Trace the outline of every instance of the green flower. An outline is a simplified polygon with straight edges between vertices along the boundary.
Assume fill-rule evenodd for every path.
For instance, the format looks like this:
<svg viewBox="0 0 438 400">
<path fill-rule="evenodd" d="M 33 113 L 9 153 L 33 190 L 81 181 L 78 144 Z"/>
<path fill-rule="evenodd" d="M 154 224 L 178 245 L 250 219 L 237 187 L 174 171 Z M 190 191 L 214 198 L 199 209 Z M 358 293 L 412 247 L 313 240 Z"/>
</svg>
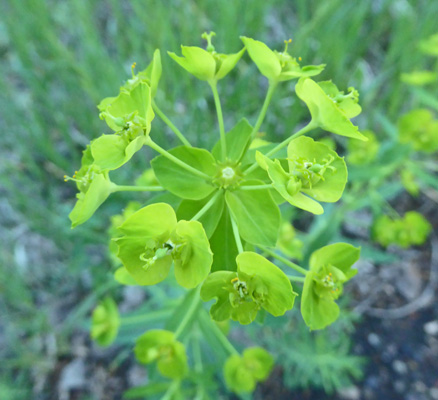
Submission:
<svg viewBox="0 0 438 400">
<path fill-rule="evenodd" d="M 341 91 L 330 81 L 326 81 L 317 83 L 309 78 L 301 78 L 298 82 L 295 89 L 298 97 L 305 102 L 308 107 L 312 117 L 312 123 L 321 128 L 329 132 L 343 136 L 359 139 L 366 141 L 367 139 L 359 132 L 358 128 L 351 123 L 350 119 L 360 114 L 361 108 L 358 103 L 359 93 L 353 88 L 349 88 L 349 93 L 345 94 Z"/>
<path fill-rule="evenodd" d="M 183 344 L 174 338 L 174 333 L 169 331 L 156 329 L 148 331 L 137 339 L 134 351 L 137 359 L 140 363 L 149 364 L 156 361 L 158 369 L 163 376 L 173 379 L 181 379 L 186 375 L 188 368 L 186 352 Z"/>
<path fill-rule="evenodd" d="M 237 272 L 219 271 L 210 274 L 201 288 L 201 297 L 204 302 L 216 298 L 217 302 L 211 307 L 210 314 L 215 321 L 222 321 L 230 318 L 243 324 L 250 324 L 255 318 L 258 311 L 262 308 L 275 316 L 280 316 L 293 307 L 294 301 L 297 294 L 293 292 L 291 284 L 286 275 L 276 266 L 260 255 L 252 252 L 243 252 L 236 257 Z"/>
<path fill-rule="evenodd" d="M 354 165 L 359 165 L 366 164 L 372 162 L 376 158 L 380 145 L 375 134 L 371 131 L 367 130 L 363 131 L 363 135 L 369 140 L 367 141 L 348 141 L 347 145 L 348 149 L 347 161 Z"/>
<path fill-rule="evenodd" d="M 287 49 L 288 45 L 292 40 L 285 41 L 285 48 L 283 52 L 272 51 L 267 45 L 262 42 L 246 37 L 241 37 L 241 39 L 245 45 L 249 55 L 258 68 L 261 74 L 263 75 L 273 82 L 285 81 L 302 77 L 308 77 L 318 75 L 325 67 L 325 63 L 314 67 L 313 65 L 301 67 L 296 59 L 288 54 Z"/>
<path fill-rule="evenodd" d="M 154 117 L 154 113 L 152 109 L 152 91 L 149 85 L 141 81 L 129 91 L 122 88 L 120 94 L 106 102 L 105 105 L 99 107 L 103 110 L 100 115 L 107 123 L 109 127 L 115 131 L 115 134 L 109 135 L 103 135 L 91 142 L 91 151 L 96 164 L 103 170 L 113 170 L 118 168 L 130 160 L 135 153 L 140 150 L 145 143 L 151 129 L 151 123 Z"/>
<path fill-rule="evenodd" d="M 401 143 L 410 143 L 415 150 L 430 153 L 438 150 L 438 121 L 433 118 L 433 114 L 427 109 L 417 109 L 411 111 L 400 118 L 398 123 L 399 137 Z"/>
<path fill-rule="evenodd" d="M 94 162 L 89 145 L 83 153 L 81 169 L 76 171 L 73 177 L 64 176 L 65 181 L 71 180 L 75 181 L 79 192 L 76 196 L 78 200 L 69 215 L 73 228 L 87 221 L 107 198 L 113 191 L 114 185 L 110 180 L 107 172 L 100 169 Z"/>
<path fill-rule="evenodd" d="M 287 164 L 278 160 L 272 161 L 260 152 L 256 152 L 256 159 L 261 168 L 267 171 L 275 189 L 286 201 L 295 206 L 315 214 L 323 214 L 323 207 L 316 201 L 331 202 L 337 202 L 342 195 L 347 179 L 347 170 L 344 160 L 322 143 L 316 142 L 311 138 L 302 136 L 291 141 L 288 147 L 288 155 Z"/>
<path fill-rule="evenodd" d="M 253 347 L 244 350 L 242 356 L 238 355 L 231 355 L 227 360 L 224 366 L 224 375 L 226 384 L 228 389 L 236 393 L 249 393 L 254 391 L 257 383 L 267 379 L 271 371 L 274 364 L 273 358 L 265 349 L 258 347 Z"/>
<path fill-rule="evenodd" d="M 301 313 L 306 324 L 310 329 L 315 330 L 322 329 L 334 322 L 339 316 L 339 308 L 335 301 L 341 294 L 343 290 L 343 284 L 353 277 L 358 271 L 350 268 L 359 259 L 360 253 L 360 248 L 356 248 L 351 245 L 344 243 L 337 243 L 320 248 L 311 254 L 309 263 L 310 269 L 305 279 L 301 301 Z"/>
<path fill-rule="evenodd" d="M 414 211 L 410 211 L 405 214 L 403 218 L 391 218 L 386 215 L 382 215 L 375 220 L 372 227 L 372 235 L 373 239 L 383 246 L 386 247 L 392 244 L 395 244 L 403 248 L 407 248 L 413 245 L 420 245 L 424 243 L 432 229 L 431 224 L 420 214 Z"/>
<path fill-rule="evenodd" d="M 211 40 L 215 33 L 211 31 L 209 34 L 205 33 L 201 36 L 208 41 L 207 51 L 199 47 L 189 46 L 181 46 L 182 57 L 177 56 L 174 52 L 168 52 L 169 56 L 177 62 L 183 68 L 198 79 L 213 83 L 223 78 L 233 69 L 244 53 L 245 49 L 243 49 L 237 53 L 233 54 L 221 54 L 216 52 L 214 47 L 211 43 Z"/>
<path fill-rule="evenodd" d="M 163 203 L 158 203 L 150 205 L 139 210 L 126 219 L 119 229 L 125 236 L 115 240 L 119 249 L 118 256 L 127 270 L 140 285 L 153 285 L 162 281 L 166 278 L 173 262 L 175 268 L 176 281 L 185 288 L 193 288 L 203 281 L 210 271 L 213 259 L 208 240 L 201 223 L 194 221 L 177 221 L 175 213 L 170 205 Z"/>
<path fill-rule="evenodd" d="M 117 335 L 120 323 L 119 313 L 116 304 L 112 298 L 107 297 L 99 303 L 97 307 L 93 311 L 92 315 L 91 338 L 97 342 L 101 346 L 108 346 L 113 343 Z"/>
</svg>

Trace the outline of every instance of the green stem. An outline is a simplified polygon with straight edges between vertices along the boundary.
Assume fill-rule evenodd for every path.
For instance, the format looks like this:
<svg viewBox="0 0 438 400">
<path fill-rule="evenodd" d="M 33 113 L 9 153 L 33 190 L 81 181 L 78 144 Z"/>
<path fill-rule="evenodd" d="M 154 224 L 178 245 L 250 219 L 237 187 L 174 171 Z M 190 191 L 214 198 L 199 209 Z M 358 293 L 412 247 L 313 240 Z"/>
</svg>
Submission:
<svg viewBox="0 0 438 400">
<path fill-rule="evenodd" d="M 218 341 L 229 354 L 232 355 L 236 354 L 239 355 L 239 353 L 234 347 L 225 335 L 215 323 L 211 319 L 209 315 L 203 310 L 204 311 L 200 314 L 200 318 L 201 322 L 204 321 L 204 324 L 208 326 L 209 330 L 213 333 Z"/>
<path fill-rule="evenodd" d="M 266 115 L 267 110 L 272 98 L 274 92 L 277 86 L 278 82 L 270 81 L 267 93 L 263 104 L 255 125 L 251 133 L 250 139 L 248 143 L 239 160 L 239 163 L 243 159 L 251 143 L 254 139 L 260 128 L 263 122 Z"/>
<path fill-rule="evenodd" d="M 118 185 L 114 184 L 113 189 L 112 187 L 112 192 L 129 191 L 162 191 L 166 190 L 163 187 L 159 186 L 138 186 Z"/>
<path fill-rule="evenodd" d="M 254 140 L 254 139 L 260 128 L 263 122 L 266 115 L 267 110 L 272 98 L 274 92 L 277 86 L 278 82 L 273 81 L 269 83 L 268 92 L 267 90 L 266 96 L 257 120 L 252 132 L 251 133 L 251 141 Z"/>
<path fill-rule="evenodd" d="M 189 147 L 193 147 L 192 146 L 182 133 L 169 119 L 163 112 L 156 104 L 154 101 L 152 104 L 153 108 L 153 109 L 156 113 L 163 121 L 175 134 L 180 140 L 183 144 Z"/>
<path fill-rule="evenodd" d="M 239 191 L 240 190 L 250 191 L 255 190 L 272 189 L 273 187 L 273 185 L 271 184 L 267 184 L 265 185 L 251 185 L 243 186 L 239 187 Z"/>
<path fill-rule="evenodd" d="M 210 181 L 211 177 L 201 171 L 198 170 L 189 165 L 177 158 L 154 142 L 150 137 L 148 137 L 146 143 L 147 145 L 173 162 L 183 168 L 197 176 L 205 179 Z"/>
<path fill-rule="evenodd" d="M 277 254 L 273 251 L 263 246 L 259 245 L 258 246 L 259 248 L 273 257 L 277 259 L 286 265 L 303 274 L 305 275 L 309 272 L 307 270 L 294 263 L 283 257 Z"/>
<path fill-rule="evenodd" d="M 210 86 L 212 90 L 215 104 L 217 112 L 218 123 L 219 125 L 221 145 L 221 149 L 222 161 L 226 160 L 227 153 L 225 133 L 222 109 L 219 96 L 217 89 L 217 82 L 215 81 L 213 82 L 209 82 Z"/>
<path fill-rule="evenodd" d="M 222 194 L 222 190 L 218 190 L 214 196 L 201 208 L 195 216 L 191 218 L 191 221 L 196 221 L 204 215 L 212 206 L 215 202 L 218 197 Z"/>
<path fill-rule="evenodd" d="M 188 308 L 186 312 L 184 317 L 177 328 L 174 334 L 174 339 L 176 340 L 182 333 L 187 326 L 190 321 L 198 308 L 199 305 L 201 300 L 200 297 L 200 293 L 201 285 L 200 285 L 195 289 L 195 293 L 191 303 Z"/>
<path fill-rule="evenodd" d="M 235 239 L 236 244 L 239 254 L 244 252 L 243 247 L 239 233 L 237 225 L 230 213 L 230 218 L 233 232 Z"/>
<path fill-rule="evenodd" d="M 158 320 L 164 319 L 170 315 L 173 309 L 165 309 L 163 310 L 159 310 L 150 312 L 146 314 L 123 316 L 119 319 L 122 326 L 129 325 L 144 324 L 148 324 Z"/>
<path fill-rule="evenodd" d="M 305 277 L 301 277 L 289 275 L 286 275 L 289 280 L 293 282 L 303 282 L 305 281 Z"/>
<path fill-rule="evenodd" d="M 270 157 L 288 145 L 292 140 L 297 138 L 303 135 L 317 126 L 315 125 L 312 120 L 310 123 L 294 134 L 280 143 L 273 149 L 264 155 L 267 157 Z M 244 174 L 248 174 L 257 168 L 258 164 L 256 161 L 254 164 L 250 166 L 247 170 L 244 171 Z"/>
<path fill-rule="evenodd" d="M 179 380 L 174 380 L 164 395 L 161 399 L 162 400 L 169 400 L 173 399 L 175 393 L 179 388 L 181 381 Z"/>
</svg>

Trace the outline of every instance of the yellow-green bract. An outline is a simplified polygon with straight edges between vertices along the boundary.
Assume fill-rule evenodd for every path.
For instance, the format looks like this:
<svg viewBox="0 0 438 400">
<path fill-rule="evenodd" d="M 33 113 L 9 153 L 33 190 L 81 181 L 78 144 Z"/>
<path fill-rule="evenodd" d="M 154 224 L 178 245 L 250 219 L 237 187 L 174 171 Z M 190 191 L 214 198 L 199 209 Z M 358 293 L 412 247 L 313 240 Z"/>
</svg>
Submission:
<svg viewBox="0 0 438 400">
<path fill-rule="evenodd" d="M 196 221 L 177 221 L 175 213 L 171 206 L 165 203 L 156 203 L 139 210 L 126 219 L 118 230 L 126 236 L 115 239 L 119 249 L 118 256 L 127 270 L 140 285 L 153 285 L 162 281 L 166 278 L 173 263 L 175 268 L 175 276 L 178 283 L 185 288 L 193 288 L 203 281 L 209 273 L 213 259 L 208 240 L 202 225 Z"/>
<path fill-rule="evenodd" d="M 244 350 L 242 356 L 235 354 L 230 356 L 225 363 L 224 368 L 224 375 L 226 384 L 229 389 L 236 393 L 246 393 L 254 391 L 257 383 L 267 379 L 272 369 L 274 362 L 273 358 L 265 349 L 258 347 L 252 347 Z"/>
<path fill-rule="evenodd" d="M 298 82 L 295 89 L 298 97 L 305 102 L 311 114 L 313 124 L 329 132 L 343 136 L 364 140 L 367 140 L 351 122 L 350 119 L 360 114 L 361 108 L 358 104 L 358 93 L 354 88 L 350 88 L 350 92 L 345 95 L 344 92 L 338 90 L 335 84 L 330 81 L 326 81 L 317 83 L 309 78 L 301 78 Z"/>
<path fill-rule="evenodd" d="M 315 142 L 312 138 L 302 136 L 290 142 L 288 149 L 288 158 L 282 162 L 278 160 L 273 161 L 259 152 L 256 153 L 256 158 L 259 165 L 266 170 L 276 191 L 289 203 L 297 207 L 316 214 L 323 214 L 323 207 L 317 202 L 337 202 L 341 197 L 347 181 L 347 170 L 344 160 L 322 143 Z"/>
<path fill-rule="evenodd" d="M 343 284 L 353 277 L 358 271 L 350 268 L 359 258 L 361 249 L 345 243 L 337 243 L 320 248 L 311 254 L 309 263 L 310 269 L 306 276 L 301 299 L 301 313 L 306 324 L 310 329 L 315 330 L 322 329 L 334 322 L 339 317 L 339 308 L 335 301 L 342 292 Z"/>
<path fill-rule="evenodd" d="M 120 323 L 119 313 L 116 304 L 112 298 L 108 297 L 100 302 L 94 310 L 92 315 L 91 338 L 97 342 L 100 346 L 108 346 L 113 343 L 117 335 Z"/>
<path fill-rule="evenodd" d="M 205 302 L 215 298 L 217 302 L 211 307 L 210 314 L 215 321 L 222 321 L 230 318 L 244 324 L 249 324 L 254 320 L 259 310 L 264 309 L 274 316 L 280 316 L 293 307 L 296 295 L 287 276 L 276 266 L 260 255 L 252 252 L 243 252 L 236 257 L 237 272 L 223 271 L 214 272 L 208 276 L 201 289 L 201 297 Z"/>
<path fill-rule="evenodd" d="M 138 361 L 145 364 L 156 362 L 158 369 L 163 376 L 173 379 L 182 379 L 186 374 L 188 369 L 186 352 L 183 344 L 174 338 L 174 333 L 169 331 L 156 329 L 148 331 L 137 339 L 134 351 Z"/>
<path fill-rule="evenodd" d="M 261 73 L 272 82 L 285 81 L 302 77 L 308 77 L 317 75 L 323 71 L 325 64 L 314 66 L 313 65 L 301 67 L 296 59 L 287 53 L 287 46 L 284 52 L 273 51 L 265 43 L 246 37 L 241 37 L 241 38 L 251 58 Z M 290 42 L 286 40 L 286 44 Z"/>
</svg>

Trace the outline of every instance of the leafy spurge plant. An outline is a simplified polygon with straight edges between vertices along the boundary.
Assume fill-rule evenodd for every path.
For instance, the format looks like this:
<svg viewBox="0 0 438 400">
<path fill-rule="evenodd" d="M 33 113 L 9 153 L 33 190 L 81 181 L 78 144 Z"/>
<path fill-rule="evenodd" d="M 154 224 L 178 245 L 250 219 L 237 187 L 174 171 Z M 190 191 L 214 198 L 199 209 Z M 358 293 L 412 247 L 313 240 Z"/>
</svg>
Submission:
<svg viewBox="0 0 438 400">
<path fill-rule="evenodd" d="M 183 301 L 184 314 L 175 330 L 149 330 L 136 341 L 135 355 L 142 364 L 156 363 L 161 375 L 176 380 L 171 390 L 176 390 L 191 367 L 187 360 L 185 345 L 192 332 L 203 326 L 221 342 L 230 356 L 225 364 L 225 381 L 230 390 L 238 392 L 253 391 L 257 381 L 266 380 L 274 360 L 265 350 L 258 348 L 246 349 L 241 356 L 214 322 L 206 319 L 201 301 L 215 300 L 210 309 L 210 318 L 216 322 L 234 320 L 247 325 L 267 313 L 280 317 L 293 307 L 297 295 L 290 282 L 304 284 L 301 306 L 304 322 L 312 329 L 321 329 L 337 320 L 339 309 L 335 301 L 342 292 L 343 285 L 356 273 L 351 267 L 359 256 L 360 249 L 344 243 L 330 245 L 313 252 L 307 270 L 279 254 L 279 250 L 287 256 L 299 256 L 301 248 L 293 249 L 293 234 L 279 234 L 283 223 L 279 206 L 285 202 L 314 214 L 322 214 L 324 210 L 320 202 L 336 202 L 341 198 L 347 181 L 347 168 L 343 159 L 330 147 L 305 135 L 316 128 L 355 139 L 368 140 L 350 120 L 361 112 L 357 91 L 350 87 L 346 94 L 330 81 L 316 82 L 310 79 L 323 71 L 324 66 L 300 66 L 301 59 L 288 54 L 288 42 L 282 52 L 272 50 L 260 41 L 242 37 L 244 48 L 235 54 L 218 53 L 212 43 L 213 33 L 204 33 L 208 48 L 181 46 L 182 58 L 169 51 L 170 57 L 196 78 L 207 82 L 211 88 L 217 112 L 220 138 L 211 151 L 194 147 L 157 106 L 155 99 L 162 70 L 160 52 L 156 51 L 148 69 L 135 74 L 121 87 L 118 95 L 104 99 L 99 105 L 100 116 L 113 132 L 92 140 L 84 153 L 80 170 L 70 179 L 76 181 L 79 191 L 77 204 L 70 215 L 73 228 L 87 221 L 111 193 L 121 191 L 167 191 L 180 199 L 175 209 L 169 204 L 150 198 L 147 207 L 132 203 L 125 214 L 113 220 L 111 251 L 121 260 L 114 278 L 121 284 L 151 286 L 166 280 L 173 265 L 177 285 L 190 290 Z M 236 65 L 246 51 L 269 83 L 266 97 L 254 127 L 243 118 L 226 134 L 217 85 Z M 252 151 L 276 87 L 282 82 L 297 79 L 296 94 L 309 108 L 311 122 L 278 144 L 268 143 Z M 160 154 L 151 161 L 152 172 L 146 171 L 143 183 L 131 186 L 114 184 L 109 177 L 110 173 L 130 161 L 146 145 Z M 166 151 L 154 141 L 154 118 L 157 114 L 183 142 L 181 146 Z M 93 338 L 100 338 L 102 309 L 98 307 L 93 318 Z M 269 255 L 303 276 L 291 275 L 267 259 Z M 108 344 L 110 340 L 106 337 L 101 344 Z M 202 361 L 198 353 L 197 366 Z"/>
</svg>

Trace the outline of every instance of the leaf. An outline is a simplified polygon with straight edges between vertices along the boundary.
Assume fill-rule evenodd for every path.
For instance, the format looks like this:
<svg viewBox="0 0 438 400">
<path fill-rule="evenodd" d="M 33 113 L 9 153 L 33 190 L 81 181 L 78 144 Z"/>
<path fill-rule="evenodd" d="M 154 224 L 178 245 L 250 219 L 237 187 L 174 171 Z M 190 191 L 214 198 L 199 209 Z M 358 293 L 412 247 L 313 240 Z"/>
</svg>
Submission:
<svg viewBox="0 0 438 400">
<path fill-rule="evenodd" d="M 128 236 L 135 236 L 149 238 L 158 238 L 162 237 L 166 238 L 170 236 L 171 231 L 175 228 L 177 221 L 175 213 L 172 207 L 165 203 L 156 203 L 142 208 L 134 213 L 126 219 L 122 225 L 118 228 L 120 232 Z"/>
<path fill-rule="evenodd" d="M 133 278 L 134 278 L 139 285 L 154 285 L 162 281 L 167 277 L 172 264 L 172 256 L 168 255 L 156 260 L 152 265 L 147 266 L 145 261 L 140 257 L 145 253 L 148 241 L 147 236 L 135 237 L 127 236 L 116 240 L 119 250 L 117 255 Z"/>
<path fill-rule="evenodd" d="M 175 275 L 177 282 L 182 286 L 186 288 L 192 288 L 197 286 L 206 278 L 210 271 L 213 260 L 213 255 L 210 249 L 208 238 L 200 222 L 196 221 L 179 221 L 170 239 L 177 245 L 180 243 L 187 248 L 183 248 L 181 257 L 174 257 Z"/>
<path fill-rule="evenodd" d="M 231 54 L 224 55 L 226 54 L 216 54 L 220 61 L 220 65 L 218 70 L 215 75 L 215 79 L 219 80 L 225 77 L 235 66 L 242 56 L 246 49 L 244 48 L 237 53 Z"/>
<path fill-rule="evenodd" d="M 225 139 L 226 137 L 227 158 L 232 161 L 236 162 L 240 160 L 244 152 L 247 148 L 251 135 L 253 128 L 245 118 L 243 118 L 228 132 L 226 134 Z M 220 139 L 215 145 L 212 150 L 212 155 L 218 160 L 222 161 L 222 154 L 221 150 L 222 148 Z"/>
<path fill-rule="evenodd" d="M 367 140 L 351 122 L 344 111 L 334 103 L 334 102 L 316 82 L 309 78 L 300 78 L 295 89 L 298 97 L 306 103 L 312 116 L 312 120 L 320 127 L 323 129 L 338 135 L 345 136 L 362 140 Z"/>
<path fill-rule="evenodd" d="M 107 297 L 101 301 L 94 310 L 92 315 L 91 338 L 97 342 L 101 346 L 106 347 L 113 343 L 117 335 L 120 324 L 120 320 L 117 305 L 113 299 L 109 297 Z"/>
<path fill-rule="evenodd" d="M 233 232 L 230 218 L 228 208 L 224 206 L 224 208 L 217 227 L 210 239 L 210 244 L 213 255 L 213 260 L 212 271 L 224 270 L 231 271 L 236 271 L 237 268 L 236 259 L 238 252 Z"/>
<path fill-rule="evenodd" d="M 242 36 L 241 39 L 245 45 L 249 55 L 254 63 L 255 63 L 261 74 L 268 78 L 270 80 L 275 80 L 280 75 L 281 71 L 281 65 L 279 60 L 275 53 L 264 43 L 247 37 Z"/>
<path fill-rule="evenodd" d="M 156 361 L 158 369 L 163 376 L 174 379 L 180 379 L 184 377 L 188 369 L 186 352 L 183 344 L 175 340 L 173 332 L 158 329 L 154 329 L 147 332 L 137 339 L 134 351 L 138 361 L 144 364 L 148 364 Z"/>
<path fill-rule="evenodd" d="M 134 286 L 138 285 L 137 281 L 132 277 L 124 266 L 122 266 L 117 269 L 114 274 L 114 279 L 118 282 L 123 285 L 130 286 Z"/>
<path fill-rule="evenodd" d="M 339 316 L 340 311 L 338 306 L 334 300 L 322 297 L 320 297 L 315 293 L 314 288 L 315 283 L 313 279 L 317 274 L 313 271 L 309 271 L 306 276 L 301 299 L 301 312 L 306 325 L 312 330 L 317 330 L 322 329 L 334 322 Z"/>
<path fill-rule="evenodd" d="M 89 186 L 87 191 L 85 193 L 81 192 L 77 194 L 77 201 L 72 211 L 70 212 L 69 217 L 72 223 L 72 228 L 82 224 L 92 217 L 95 212 L 106 200 L 112 191 L 112 183 L 102 174 L 96 173 Z"/>
<path fill-rule="evenodd" d="M 302 158 L 309 161 L 316 161 L 316 163 L 322 165 L 331 160 L 328 164 L 329 165 L 323 175 L 323 179 L 318 180 L 316 184 L 312 184 L 310 188 L 303 187 L 300 191 L 318 201 L 329 202 L 337 202 L 341 197 L 347 182 L 348 173 L 345 162 L 342 158 L 338 156 L 336 152 L 330 149 L 324 144 L 315 141 L 309 137 L 302 136 L 290 142 L 288 148 L 289 170 L 290 172 L 294 170 L 294 163 L 293 159 L 297 159 Z"/>
<path fill-rule="evenodd" d="M 177 63 L 187 71 L 193 75 L 198 79 L 208 81 L 213 79 L 215 74 L 216 68 L 216 63 L 212 54 L 209 52 L 201 48 L 192 46 L 181 46 L 181 49 L 183 57 L 178 56 L 172 52 L 168 52 L 169 56 L 174 59 Z"/>
<path fill-rule="evenodd" d="M 229 300 L 230 291 L 232 290 L 231 285 L 231 280 L 236 277 L 237 273 L 229 271 L 218 271 L 210 274 L 202 285 L 200 295 L 202 300 L 206 302 L 216 298 L 216 302 L 211 307 L 210 314 L 214 321 L 221 321 L 228 320 L 233 312 L 233 308 Z M 227 287 L 230 290 L 226 290 Z"/>
<path fill-rule="evenodd" d="M 218 225 L 224 208 L 225 203 L 223 195 L 219 195 L 214 202 L 210 209 L 197 220 L 202 223 L 208 238 L 212 236 Z M 205 205 L 215 194 L 216 192 L 211 195 L 201 200 L 183 200 L 177 210 L 177 214 L 178 220 L 191 220 Z"/>
<path fill-rule="evenodd" d="M 146 138 L 145 136 L 139 136 L 130 142 L 119 135 L 112 134 L 114 135 L 103 135 L 91 142 L 91 151 L 96 165 L 103 170 L 114 170 L 120 167 L 131 159 L 134 154 L 142 148 L 145 142 Z"/>
<path fill-rule="evenodd" d="M 141 82 L 130 91 L 122 91 L 106 108 L 102 115 L 109 127 L 115 131 L 119 131 L 121 128 L 120 124 L 117 119 L 123 119 L 133 113 L 138 113 L 138 116 L 144 119 L 148 126 L 155 116 L 151 105 L 151 92 L 150 87 L 145 83 Z"/>
<path fill-rule="evenodd" d="M 293 292 L 292 286 L 289 280 L 282 270 L 262 256 L 253 252 L 243 252 L 237 256 L 238 273 L 239 279 L 241 273 L 245 274 L 252 277 L 256 277 L 257 281 L 255 289 L 257 291 L 259 285 L 263 287 L 262 291 L 266 292 L 262 306 L 266 311 L 275 316 L 281 316 L 288 310 L 293 308 L 295 298 L 297 294 Z"/>
<path fill-rule="evenodd" d="M 247 191 L 242 190 L 230 191 L 226 191 L 225 199 L 230 211 L 232 217 L 236 222 L 240 234 L 244 240 L 250 243 L 274 247 L 276 243 L 278 235 L 281 219 L 280 211 L 266 188 L 261 190 Z"/>
<path fill-rule="evenodd" d="M 211 182 L 203 178 L 198 176 L 176 164 L 164 156 L 160 155 L 152 160 L 151 164 L 158 181 L 164 188 L 176 195 L 185 199 L 200 200 L 212 193 L 215 189 Z M 184 146 L 180 146 L 169 151 L 169 153 L 194 168 L 204 173 L 213 178 L 217 171 L 215 159 L 207 150 L 195 148 L 191 148 Z"/>
<path fill-rule="evenodd" d="M 336 243 L 321 248 L 313 252 L 310 258 L 309 265 L 311 270 L 317 272 L 320 267 L 327 264 L 330 264 L 341 270 L 347 277 L 349 279 L 358 272 L 355 270 L 350 270 L 351 266 L 357 261 L 359 260 L 360 254 L 360 249 L 346 243 Z"/>
<path fill-rule="evenodd" d="M 322 207 L 319 203 L 307 196 L 299 192 L 294 194 L 293 196 L 289 193 L 287 188 L 290 179 L 289 174 L 286 173 L 278 160 L 274 162 L 257 151 L 256 156 L 257 162 L 266 169 L 275 189 L 282 197 L 284 199 L 294 206 L 317 215 L 322 214 L 324 211 Z"/>
</svg>

